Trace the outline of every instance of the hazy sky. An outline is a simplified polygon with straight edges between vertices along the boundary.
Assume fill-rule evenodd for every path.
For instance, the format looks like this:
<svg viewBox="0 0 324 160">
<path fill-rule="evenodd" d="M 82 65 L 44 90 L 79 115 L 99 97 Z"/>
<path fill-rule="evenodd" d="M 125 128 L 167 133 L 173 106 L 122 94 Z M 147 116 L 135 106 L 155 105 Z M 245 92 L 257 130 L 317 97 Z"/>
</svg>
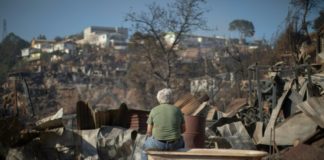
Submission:
<svg viewBox="0 0 324 160">
<path fill-rule="evenodd" d="M 0 0 L 0 15 L 1 23 L 0 30 L 2 34 L 3 27 L 2 22 L 5 18 L 7 22 L 7 32 L 13 32 L 26 40 L 30 40 L 40 34 L 45 34 L 48 39 L 52 39 L 57 36 L 63 36 L 81 32 L 84 28 L 92 25 L 99 26 L 114 26 L 131 27 L 130 23 L 124 21 L 126 13 L 131 9 L 138 11 L 145 10 L 147 5 L 153 2 L 162 3 L 167 3 L 163 0 L 88 0 Z M 217 28 L 217 30 L 209 31 L 195 31 L 194 34 L 213 35 L 217 35 L 229 37 L 234 37 L 238 35 L 228 31 L 228 24 L 235 19 L 245 19 L 253 22 L 256 31 L 255 36 L 256 39 L 265 38 L 269 40 L 278 29 L 284 27 L 284 20 L 287 14 L 290 0 L 207 0 L 207 4 L 203 7 L 210 11 L 205 15 L 209 28 Z M 312 13 L 311 18 L 317 17 L 319 13 Z"/>
</svg>

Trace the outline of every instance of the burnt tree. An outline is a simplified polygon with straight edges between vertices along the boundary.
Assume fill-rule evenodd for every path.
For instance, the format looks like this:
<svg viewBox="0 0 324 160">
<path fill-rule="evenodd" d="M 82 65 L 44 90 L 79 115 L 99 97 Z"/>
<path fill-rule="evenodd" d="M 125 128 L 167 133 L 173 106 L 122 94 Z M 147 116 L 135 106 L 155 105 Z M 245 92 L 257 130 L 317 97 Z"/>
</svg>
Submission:
<svg viewBox="0 0 324 160">
<path fill-rule="evenodd" d="M 143 58 L 144 63 L 150 70 L 149 74 L 161 82 L 166 87 L 176 87 L 171 83 L 174 79 L 176 58 L 176 52 L 183 35 L 199 28 L 203 28 L 206 24 L 203 18 L 204 10 L 200 7 L 206 1 L 202 0 L 176 0 L 170 3 L 165 7 L 158 5 L 155 3 L 149 5 L 146 12 L 131 12 L 127 14 L 126 20 L 132 22 L 136 30 L 137 34 L 132 37 L 135 38 L 131 40 L 132 45 L 140 49 L 141 54 L 137 54 Z M 146 71 L 144 74 L 148 74 Z"/>
</svg>

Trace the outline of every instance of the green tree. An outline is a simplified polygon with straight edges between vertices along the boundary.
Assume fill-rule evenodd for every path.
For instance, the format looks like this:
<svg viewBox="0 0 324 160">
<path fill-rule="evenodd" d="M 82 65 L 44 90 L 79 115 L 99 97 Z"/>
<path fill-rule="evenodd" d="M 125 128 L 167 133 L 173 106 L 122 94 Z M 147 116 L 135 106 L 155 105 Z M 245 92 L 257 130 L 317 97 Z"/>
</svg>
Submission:
<svg viewBox="0 0 324 160">
<path fill-rule="evenodd" d="M 59 36 L 57 36 L 53 39 L 57 42 L 59 42 L 63 40 L 65 39 Z"/>
<path fill-rule="evenodd" d="M 242 19 L 235 19 L 237 20 L 233 20 L 229 25 L 229 29 L 230 31 L 234 31 L 237 30 L 240 34 L 240 36 L 241 40 L 246 37 L 252 37 L 254 35 L 255 31 L 253 23 L 250 21 Z"/>
<path fill-rule="evenodd" d="M 8 72 L 13 68 L 18 61 L 18 58 L 21 54 L 21 49 L 28 47 L 30 44 L 24 40 L 17 36 L 13 33 L 9 33 L 0 44 L 0 84 L 4 82 Z"/>
<path fill-rule="evenodd" d="M 39 40 L 46 40 L 47 39 L 45 35 L 41 34 L 36 38 Z"/>
</svg>

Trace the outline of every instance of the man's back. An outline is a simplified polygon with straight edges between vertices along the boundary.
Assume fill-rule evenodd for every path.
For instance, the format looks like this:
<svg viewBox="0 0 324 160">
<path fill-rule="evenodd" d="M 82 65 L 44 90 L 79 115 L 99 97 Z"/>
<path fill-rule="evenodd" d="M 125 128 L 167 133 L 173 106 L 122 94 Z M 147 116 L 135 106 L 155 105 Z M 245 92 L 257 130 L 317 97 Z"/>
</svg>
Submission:
<svg viewBox="0 0 324 160">
<path fill-rule="evenodd" d="M 181 125 L 184 123 L 183 116 L 180 109 L 172 105 L 168 104 L 162 104 L 152 109 L 148 120 L 148 124 L 153 124 L 153 134 L 152 132 L 153 137 L 159 140 L 173 140 L 178 139 L 181 135 Z"/>
<path fill-rule="evenodd" d="M 185 125 L 183 116 L 181 110 L 175 106 L 171 105 L 172 101 L 172 91 L 169 87 L 161 90 L 157 93 L 157 99 L 160 105 L 152 109 L 150 113 L 149 117 L 147 121 L 147 138 L 143 145 L 142 160 L 146 160 L 147 158 L 146 150 L 154 149 L 155 150 L 176 150 L 184 147 L 184 142 L 181 134 L 185 129 Z"/>
</svg>

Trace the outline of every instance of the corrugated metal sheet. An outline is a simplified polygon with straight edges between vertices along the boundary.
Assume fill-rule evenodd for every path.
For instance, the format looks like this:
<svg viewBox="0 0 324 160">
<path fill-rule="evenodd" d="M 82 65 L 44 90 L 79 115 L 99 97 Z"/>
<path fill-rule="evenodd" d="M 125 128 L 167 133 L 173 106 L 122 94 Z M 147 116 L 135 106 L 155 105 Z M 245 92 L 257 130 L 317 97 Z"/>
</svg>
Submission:
<svg viewBox="0 0 324 160">
<path fill-rule="evenodd" d="M 86 129 L 93 129 L 95 128 L 95 124 L 93 114 L 91 110 L 88 105 L 84 102 L 82 101 L 78 101 L 76 106 L 77 118 L 77 128 L 81 130 Z"/>
<path fill-rule="evenodd" d="M 80 102 L 77 106 L 77 119 L 78 129 L 92 129 L 99 128 L 103 126 L 116 126 L 126 128 L 130 128 L 138 130 L 138 132 L 143 133 L 147 132 L 146 131 L 147 126 L 146 122 L 149 114 L 149 111 L 137 110 L 129 110 L 128 111 L 127 106 L 123 105 L 118 109 L 111 110 L 97 111 L 93 113 L 91 109 L 84 102 Z"/>
<path fill-rule="evenodd" d="M 129 117 L 128 124 L 129 128 L 135 129 L 138 130 L 139 133 L 145 133 L 146 131 L 147 126 L 146 122 L 148 118 L 149 112 L 150 111 L 134 110 L 129 110 L 128 117 Z"/>
<path fill-rule="evenodd" d="M 311 136 L 316 132 L 317 124 L 314 122 L 308 117 L 303 113 L 299 113 L 292 116 L 291 116 L 283 122 L 276 125 L 273 130 L 272 133 L 266 133 L 265 131 L 265 135 L 262 138 L 258 137 L 259 138 L 254 137 L 257 143 L 259 144 L 263 144 L 270 145 L 271 141 L 270 140 L 274 141 L 278 145 L 293 145 L 296 140 L 304 141 L 305 140 Z M 259 134 L 255 134 L 259 136 L 261 135 Z"/>
<path fill-rule="evenodd" d="M 189 93 L 185 95 L 178 100 L 176 102 L 174 105 L 180 108 L 184 115 L 192 115 L 197 109 L 201 104 L 202 103 L 209 100 L 209 96 L 206 94 L 202 95 L 201 97 L 197 98 Z"/>
<path fill-rule="evenodd" d="M 241 108 L 244 106 L 248 105 L 247 100 L 246 98 L 239 98 L 234 100 L 227 106 L 226 110 L 223 115 L 225 117 L 233 117 L 239 110 Z"/>
<path fill-rule="evenodd" d="M 227 140 L 228 140 L 231 145 L 233 149 L 256 149 L 255 145 L 254 144 L 245 127 L 241 121 L 240 121 L 232 123 L 223 125 L 224 126 L 217 127 L 217 129 L 222 136 L 223 137 Z"/>
<path fill-rule="evenodd" d="M 296 106 L 300 109 L 309 117 L 322 128 L 324 128 L 324 108 L 323 106 L 324 102 L 324 98 L 322 97 L 310 97 L 312 98 L 307 98 L 309 99 L 305 102 L 300 103 Z"/>
<path fill-rule="evenodd" d="M 191 101 L 191 99 L 195 98 L 193 96 L 193 94 L 192 96 L 189 92 L 188 94 L 186 94 L 177 100 L 174 105 L 180 108 L 181 108 L 185 105 Z"/>
</svg>

